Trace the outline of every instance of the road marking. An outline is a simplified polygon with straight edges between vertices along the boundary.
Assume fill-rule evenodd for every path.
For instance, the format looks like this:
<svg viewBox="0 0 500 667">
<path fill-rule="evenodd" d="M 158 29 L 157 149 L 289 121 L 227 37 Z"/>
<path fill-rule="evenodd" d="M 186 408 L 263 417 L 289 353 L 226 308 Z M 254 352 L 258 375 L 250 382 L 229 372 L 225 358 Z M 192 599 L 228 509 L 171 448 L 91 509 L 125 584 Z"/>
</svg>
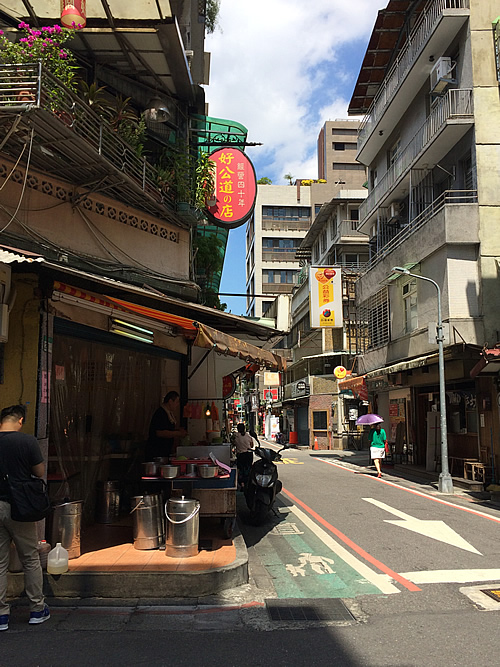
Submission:
<svg viewBox="0 0 500 667">
<path fill-rule="evenodd" d="M 387 588 L 387 580 L 381 575 L 373 571 L 337 542 L 321 528 L 306 514 L 295 505 L 299 505 L 305 510 L 317 521 L 367 561 L 411 591 L 421 591 L 417 586 L 399 575 L 365 551 L 351 540 L 287 490 L 283 488 L 283 493 L 295 503 L 290 509 L 306 525 L 335 553 L 354 569 L 384 593 L 392 593 L 401 592 L 394 586 Z"/>
<path fill-rule="evenodd" d="M 388 505 L 372 498 L 362 498 L 366 501 L 396 516 L 399 516 L 401 520 L 384 520 L 384 522 L 390 523 L 439 541 L 464 550 L 481 555 L 483 555 L 464 539 L 444 522 L 439 520 L 421 520 L 411 516 Z"/>
<path fill-rule="evenodd" d="M 275 462 L 279 464 L 281 463 L 286 464 L 304 465 L 304 461 L 300 461 L 296 458 L 281 458 L 283 459 L 280 461 Z"/>
<path fill-rule="evenodd" d="M 479 569 L 447 570 L 421 571 L 399 573 L 404 577 L 416 584 L 464 583 L 481 582 L 489 582 L 500 581 L 500 568 L 493 569 Z"/>
</svg>

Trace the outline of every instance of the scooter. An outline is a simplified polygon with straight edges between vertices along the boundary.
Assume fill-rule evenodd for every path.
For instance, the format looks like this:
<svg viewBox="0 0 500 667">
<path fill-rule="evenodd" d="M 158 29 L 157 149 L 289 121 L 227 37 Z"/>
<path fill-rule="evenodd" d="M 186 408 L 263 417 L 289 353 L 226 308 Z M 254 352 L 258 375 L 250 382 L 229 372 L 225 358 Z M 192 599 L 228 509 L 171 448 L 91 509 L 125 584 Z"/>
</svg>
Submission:
<svg viewBox="0 0 500 667">
<path fill-rule="evenodd" d="M 276 462 L 281 461 L 281 452 L 290 446 L 286 444 L 278 451 L 260 446 L 255 448 L 254 452 L 259 458 L 253 463 L 245 490 L 245 497 L 248 508 L 250 511 L 250 522 L 254 525 L 261 525 L 265 520 L 274 503 L 276 496 L 282 489 L 282 484 L 278 477 L 278 471 Z"/>
</svg>

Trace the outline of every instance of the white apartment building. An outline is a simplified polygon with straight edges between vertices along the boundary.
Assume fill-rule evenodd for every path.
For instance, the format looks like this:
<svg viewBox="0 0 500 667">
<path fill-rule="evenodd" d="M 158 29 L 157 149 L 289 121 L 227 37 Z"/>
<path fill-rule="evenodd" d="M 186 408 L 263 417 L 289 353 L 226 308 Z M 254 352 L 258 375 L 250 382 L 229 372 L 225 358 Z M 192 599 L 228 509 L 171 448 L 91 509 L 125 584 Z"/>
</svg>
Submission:
<svg viewBox="0 0 500 667">
<path fill-rule="evenodd" d="M 370 236 L 370 265 L 357 284 L 359 316 L 367 331 L 367 347 L 359 358 L 358 369 L 364 375 L 374 410 L 384 416 L 389 438 L 410 462 L 436 470 L 439 466 L 436 443 L 439 408 L 437 349 L 434 330 L 437 317 L 437 292 L 432 284 L 410 276 L 402 276 L 392 271 L 396 265 L 438 282 L 442 293 L 442 311 L 447 333 L 445 353 L 449 452 L 453 475 L 461 475 L 465 458 L 475 459 L 487 478 L 492 459 L 498 467 L 499 445 L 497 390 L 488 378 L 470 376 L 484 342 L 497 342 L 500 328 L 500 295 L 498 276 L 500 249 L 500 169 L 499 34 L 491 29 L 500 9 L 494 0 L 430 0 L 426 3 L 397 3 L 392 0 L 379 13 L 349 107 L 350 114 L 366 114 L 360 128 L 357 159 L 368 167 L 368 198 L 361 204 L 358 230 Z"/>
</svg>

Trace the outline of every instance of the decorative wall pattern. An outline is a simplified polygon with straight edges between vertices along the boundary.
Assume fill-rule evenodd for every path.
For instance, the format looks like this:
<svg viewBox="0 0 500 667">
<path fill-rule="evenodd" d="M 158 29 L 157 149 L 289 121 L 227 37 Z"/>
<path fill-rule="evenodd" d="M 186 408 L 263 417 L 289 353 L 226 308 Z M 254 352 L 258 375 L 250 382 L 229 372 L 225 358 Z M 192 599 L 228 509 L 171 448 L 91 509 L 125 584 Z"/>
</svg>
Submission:
<svg viewBox="0 0 500 667">
<path fill-rule="evenodd" d="M 179 243 L 179 232 L 163 225 L 157 221 L 137 216 L 115 206 L 111 206 L 106 203 L 87 197 L 85 197 L 79 201 L 78 206 L 85 210 L 119 222 L 174 243 Z M 66 202 L 71 202 L 72 189 L 67 189 L 49 180 L 41 178 L 34 174 L 29 174 L 25 186 Z M 11 177 L 12 181 L 18 184 L 22 184 L 24 179 L 24 171 L 16 168 Z M 7 178 L 12 167 L 0 162 L 0 178 Z"/>
</svg>

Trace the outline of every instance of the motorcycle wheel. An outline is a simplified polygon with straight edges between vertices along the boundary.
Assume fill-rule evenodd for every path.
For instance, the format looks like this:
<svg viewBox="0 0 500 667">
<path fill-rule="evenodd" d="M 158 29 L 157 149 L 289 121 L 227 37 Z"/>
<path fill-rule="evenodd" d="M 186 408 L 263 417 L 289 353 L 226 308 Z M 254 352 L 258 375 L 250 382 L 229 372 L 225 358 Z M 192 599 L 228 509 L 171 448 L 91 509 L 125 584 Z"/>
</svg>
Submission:
<svg viewBox="0 0 500 667">
<path fill-rule="evenodd" d="M 251 513 L 250 517 L 252 525 L 258 526 L 264 523 L 270 510 L 270 506 L 260 500 L 256 500 L 254 508 Z"/>
</svg>

